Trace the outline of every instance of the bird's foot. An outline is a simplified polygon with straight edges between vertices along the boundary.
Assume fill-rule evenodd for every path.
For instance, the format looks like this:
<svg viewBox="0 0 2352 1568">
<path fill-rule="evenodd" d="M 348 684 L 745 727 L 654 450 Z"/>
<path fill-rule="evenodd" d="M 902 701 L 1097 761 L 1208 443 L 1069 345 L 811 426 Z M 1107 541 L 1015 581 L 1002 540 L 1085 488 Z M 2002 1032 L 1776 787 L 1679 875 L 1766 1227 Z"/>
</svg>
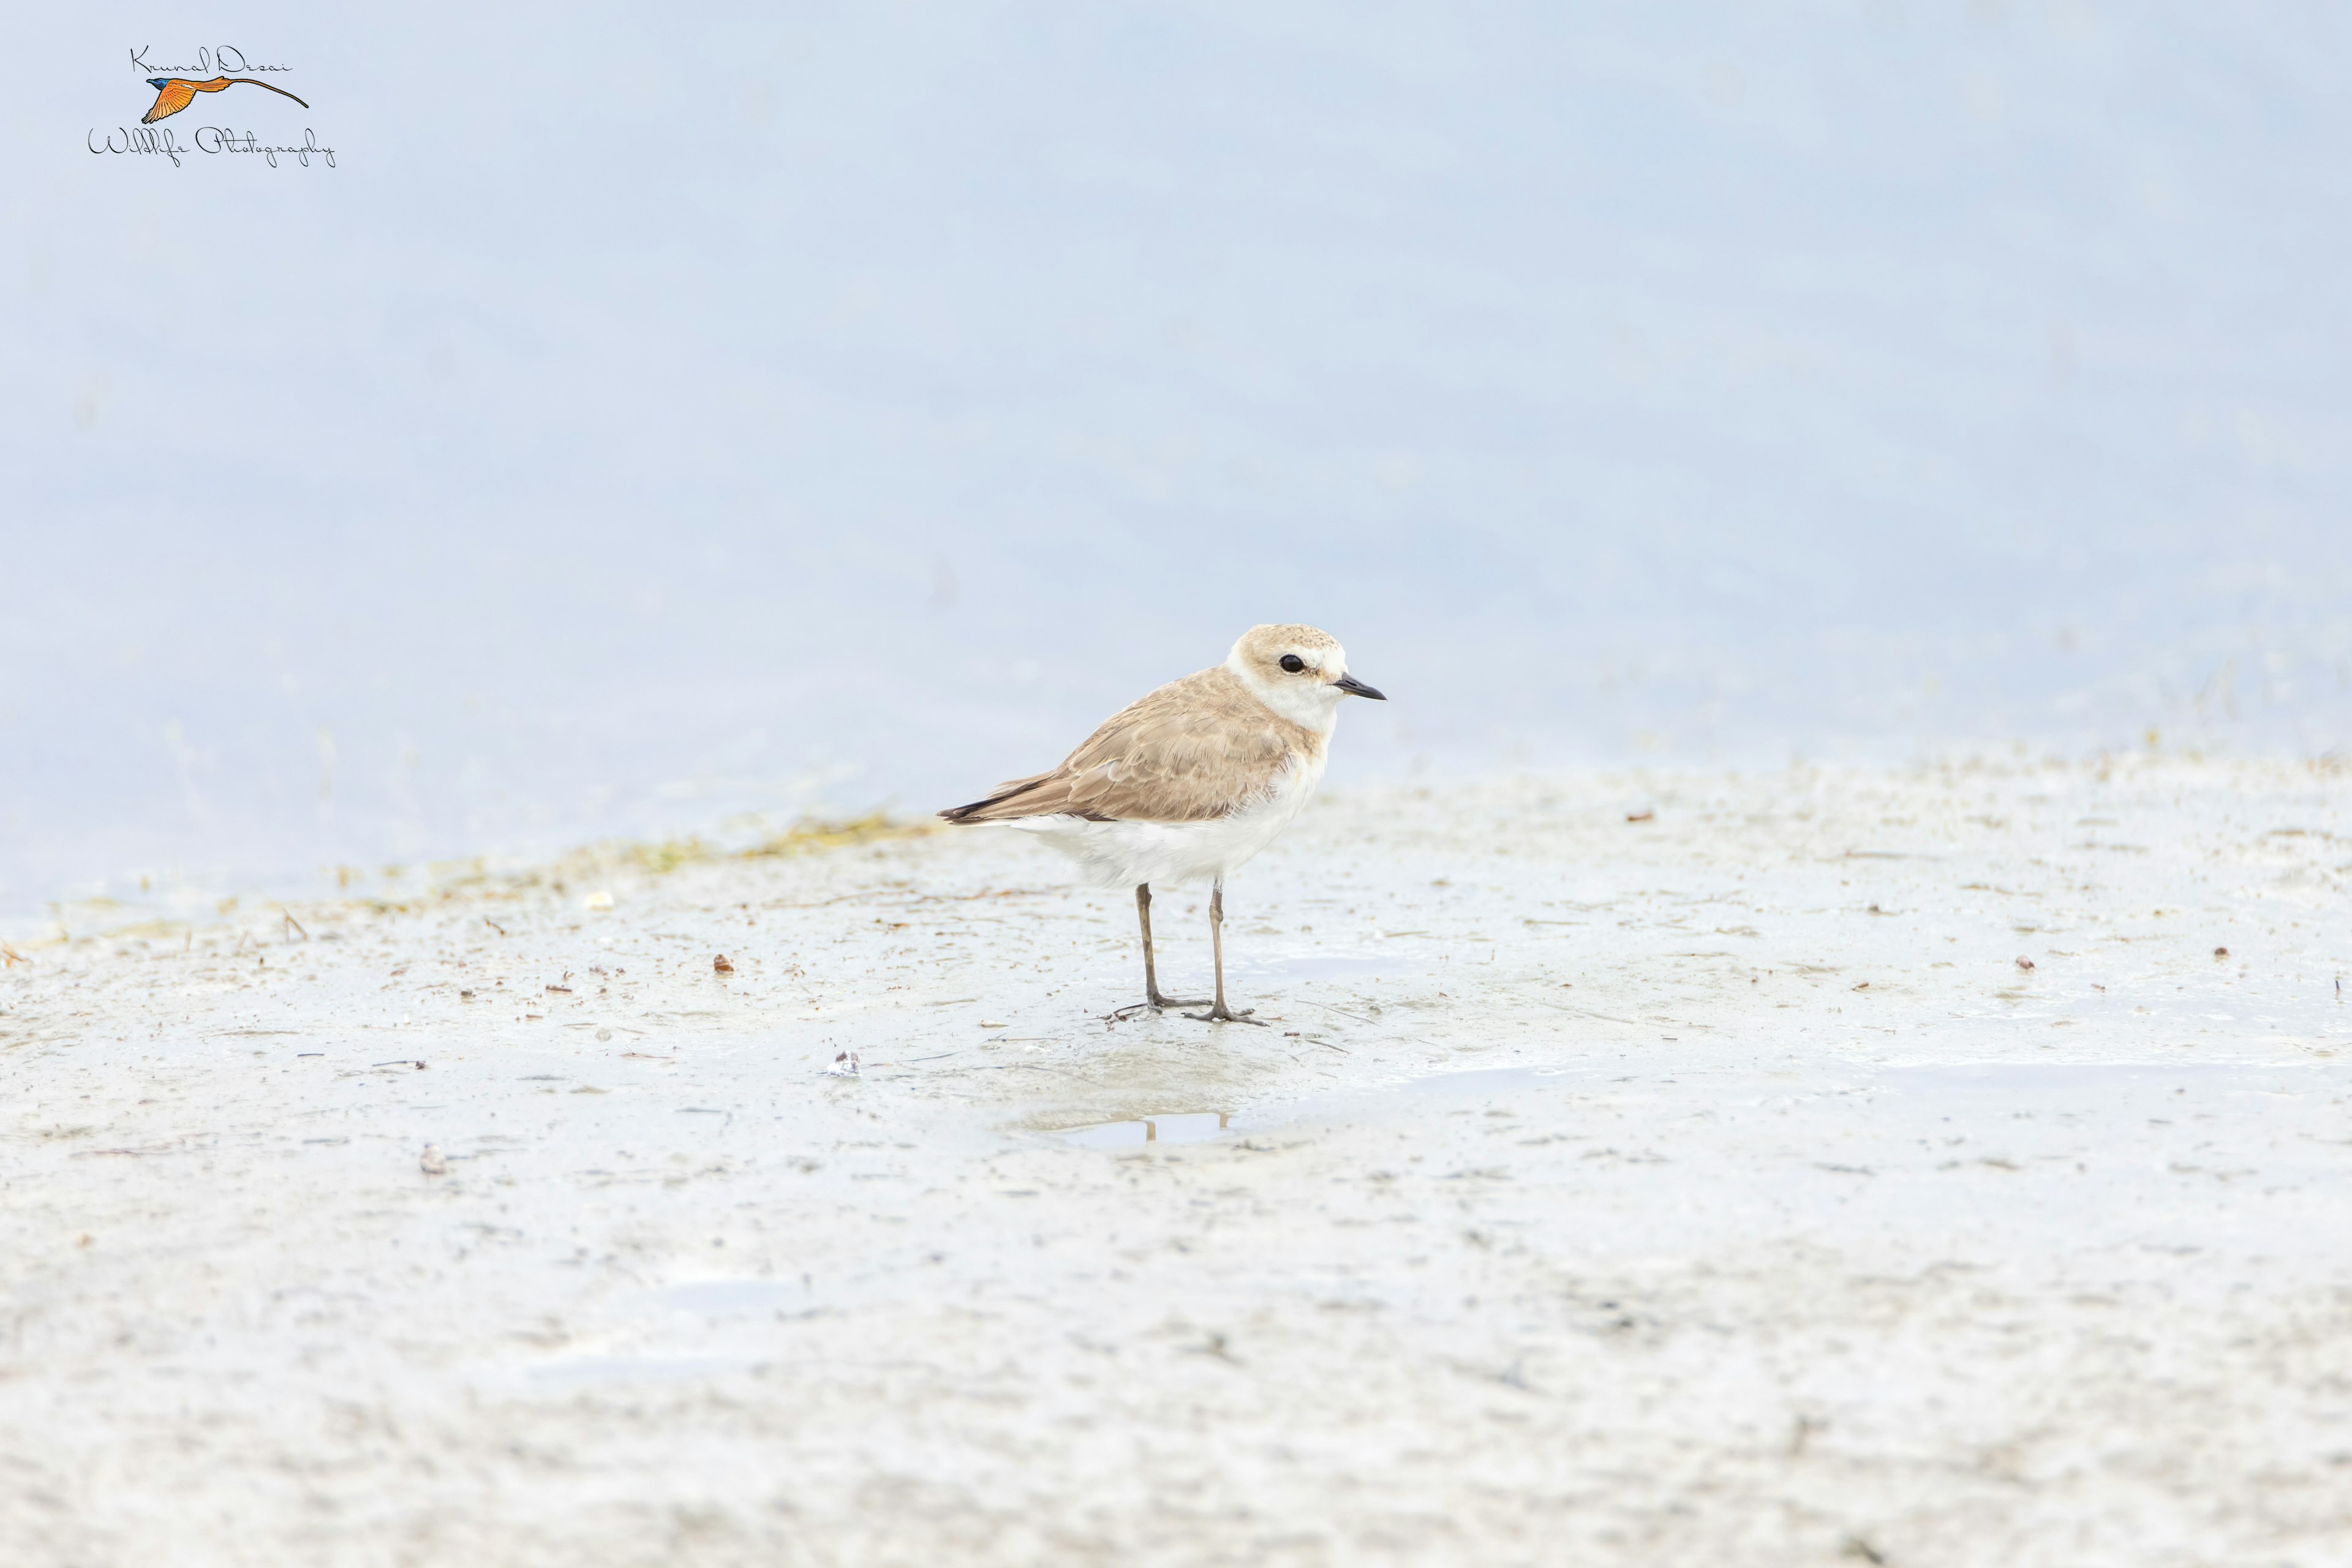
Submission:
<svg viewBox="0 0 2352 1568">
<path fill-rule="evenodd" d="M 1210 1005 L 1211 998 L 1178 999 L 1154 994 L 1147 1000 L 1124 1006 L 1104 1016 L 1105 1021 L 1115 1021 L 1137 1015 L 1147 1009 L 1157 1012 L 1171 1008 Z"/>
<path fill-rule="evenodd" d="M 1268 1026 L 1263 1022 L 1253 1017 L 1254 1009 L 1243 1009 L 1237 1012 L 1219 1006 L 1212 1006 L 1209 1011 L 1202 1013 L 1189 1013 L 1182 1016 L 1191 1019 L 1223 1023 L 1247 1023 L 1258 1026 Z"/>
</svg>

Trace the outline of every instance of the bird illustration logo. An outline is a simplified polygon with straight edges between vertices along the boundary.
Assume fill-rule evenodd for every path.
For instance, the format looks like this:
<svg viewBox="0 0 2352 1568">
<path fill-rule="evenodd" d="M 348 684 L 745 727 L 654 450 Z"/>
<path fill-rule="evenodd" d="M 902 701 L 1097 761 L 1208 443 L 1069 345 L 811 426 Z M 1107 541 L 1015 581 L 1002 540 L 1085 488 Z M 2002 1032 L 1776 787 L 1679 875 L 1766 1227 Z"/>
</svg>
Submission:
<svg viewBox="0 0 2352 1568">
<path fill-rule="evenodd" d="M 257 79 L 223 76 L 202 81 L 175 78 L 149 79 L 148 85 L 158 89 L 158 98 L 141 121 L 142 124 L 152 124 L 188 107 L 195 94 L 219 92 L 236 83 L 257 85 L 288 97 L 307 109 L 308 103 L 293 94 Z"/>
</svg>

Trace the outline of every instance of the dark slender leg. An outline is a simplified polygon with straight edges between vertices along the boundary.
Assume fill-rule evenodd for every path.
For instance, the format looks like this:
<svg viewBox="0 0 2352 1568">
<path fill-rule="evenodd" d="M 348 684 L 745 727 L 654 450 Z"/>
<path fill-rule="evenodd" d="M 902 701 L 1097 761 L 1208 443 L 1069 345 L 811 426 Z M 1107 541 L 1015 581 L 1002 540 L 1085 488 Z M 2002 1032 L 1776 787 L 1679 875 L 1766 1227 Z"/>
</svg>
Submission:
<svg viewBox="0 0 2352 1568">
<path fill-rule="evenodd" d="M 1108 1016 L 1118 1017 L 1148 1006 L 1156 1010 L 1173 1006 L 1181 1007 L 1205 1005 L 1208 999 L 1174 999 L 1164 996 L 1157 987 L 1155 956 L 1150 921 L 1151 899 L 1148 884 L 1139 884 L 1135 891 L 1143 951 L 1147 987 L 1147 1001 L 1119 1009 Z"/>
<path fill-rule="evenodd" d="M 1150 923 L 1150 895 L 1148 883 L 1139 883 L 1136 888 L 1136 900 L 1146 976 L 1147 994 L 1150 1005 L 1160 1005 L 1160 994 L 1156 981 L 1156 966 L 1154 944 Z"/>
<path fill-rule="evenodd" d="M 1244 1009 L 1236 1014 L 1227 1007 L 1223 977 L 1222 947 L 1222 877 L 1213 883 L 1210 910 L 1215 974 L 1215 998 L 1210 1012 L 1186 1016 L 1206 1021 L 1229 1022 L 1256 1022 L 1248 1016 L 1255 1009 Z"/>
</svg>

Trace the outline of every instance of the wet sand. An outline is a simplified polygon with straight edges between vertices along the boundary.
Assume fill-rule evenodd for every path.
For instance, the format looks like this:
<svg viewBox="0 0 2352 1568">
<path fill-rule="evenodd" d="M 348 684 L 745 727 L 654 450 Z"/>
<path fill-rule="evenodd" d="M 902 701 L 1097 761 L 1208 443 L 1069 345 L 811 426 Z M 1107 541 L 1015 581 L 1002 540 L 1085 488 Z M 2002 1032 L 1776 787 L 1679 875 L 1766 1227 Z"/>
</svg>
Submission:
<svg viewBox="0 0 2352 1568">
<path fill-rule="evenodd" d="M 660 1564 L 928 1563 L 2332 1563 L 2352 1559 L 2352 1015 L 2338 999 L 2352 864 L 2352 775 L 2297 763 L 2134 763 L 1759 775 L 1579 773 L 1328 799 L 1229 888 L 1231 987 L 1265 1027 L 1103 1016 L 1140 986 L 1129 899 L 1072 887 L 1063 862 L 1017 835 L 961 830 L 659 872 L 619 858 L 447 887 L 402 905 L 330 901 L 15 947 L 0 980 L 0 1241 L 8 1261 L 0 1369 L 0 1542 L 9 1563 Z M 1189 991 L 1207 979 L 1203 898 L 1180 889 L 1158 903 L 1163 978 Z"/>
</svg>

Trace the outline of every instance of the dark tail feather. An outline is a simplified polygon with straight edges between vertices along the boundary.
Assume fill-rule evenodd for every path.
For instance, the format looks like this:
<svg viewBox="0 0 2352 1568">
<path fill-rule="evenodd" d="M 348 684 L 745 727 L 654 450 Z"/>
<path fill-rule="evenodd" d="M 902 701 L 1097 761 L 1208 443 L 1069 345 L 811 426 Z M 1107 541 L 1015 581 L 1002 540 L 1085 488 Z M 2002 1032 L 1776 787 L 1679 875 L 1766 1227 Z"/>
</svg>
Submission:
<svg viewBox="0 0 2352 1568">
<path fill-rule="evenodd" d="M 979 814 L 1035 788 L 1047 775 L 1016 781 L 1002 787 L 998 792 L 982 800 L 940 811 L 936 816 L 950 823 L 969 823 Z"/>
</svg>

